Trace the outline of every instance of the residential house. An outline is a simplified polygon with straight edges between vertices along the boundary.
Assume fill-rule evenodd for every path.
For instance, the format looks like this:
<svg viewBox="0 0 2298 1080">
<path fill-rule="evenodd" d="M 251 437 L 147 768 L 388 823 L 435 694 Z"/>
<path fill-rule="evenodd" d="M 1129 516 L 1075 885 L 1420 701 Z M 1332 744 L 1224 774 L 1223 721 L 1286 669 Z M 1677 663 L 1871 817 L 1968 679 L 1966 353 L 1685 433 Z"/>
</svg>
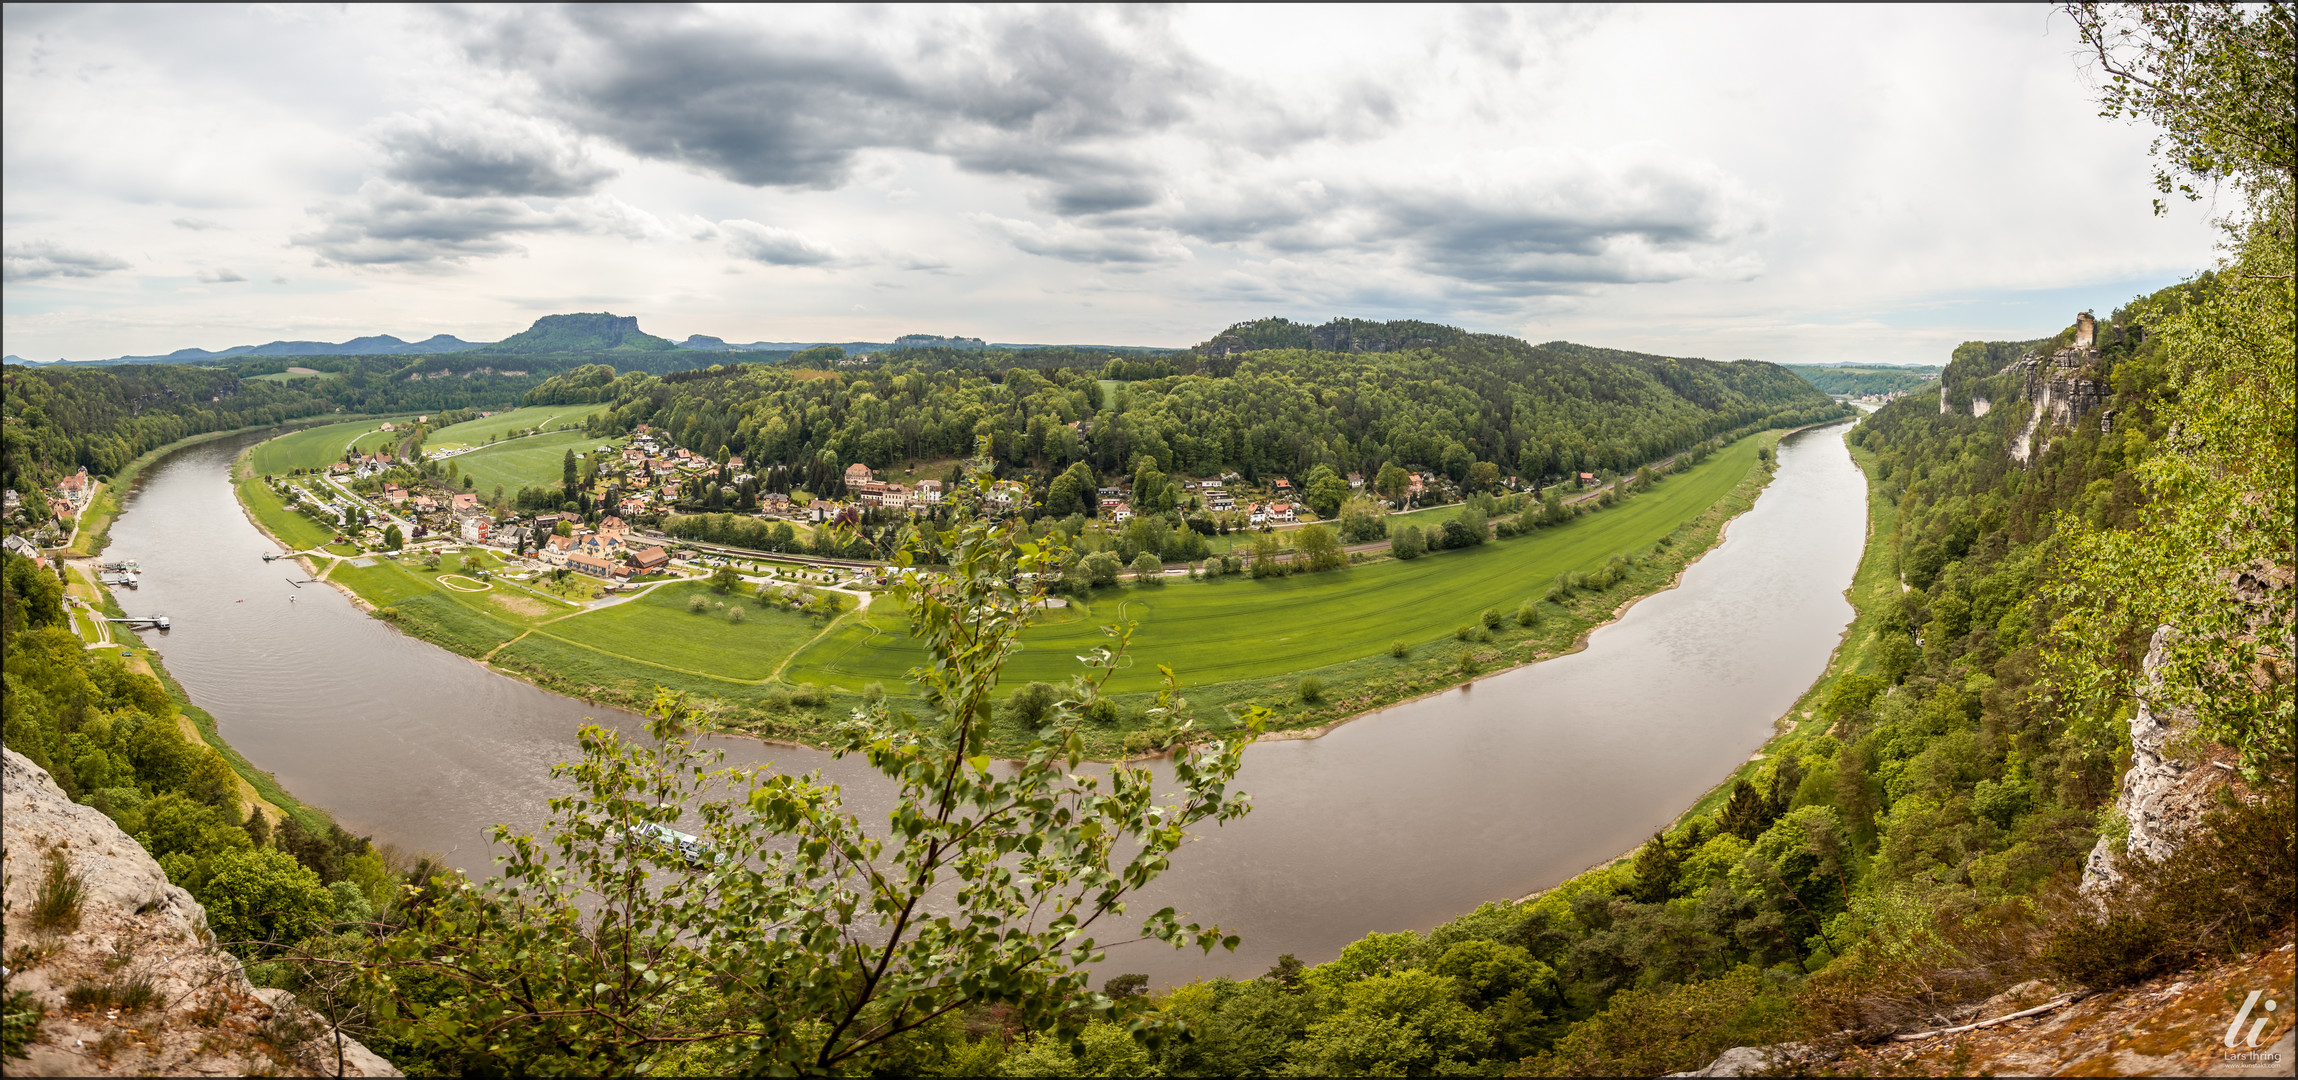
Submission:
<svg viewBox="0 0 2298 1080">
<path fill-rule="evenodd" d="M 1253 526 L 1260 526 L 1268 523 L 1268 510 L 1263 504 L 1253 503 L 1248 505 L 1247 510 L 1249 524 Z"/>
<path fill-rule="evenodd" d="M 1104 506 L 1104 516 L 1113 523 L 1121 523 L 1130 519 L 1134 514 L 1129 504 L 1121 500 Z"/>
<path fill-rule="evenodd" d="M 744 459 L 738 455 L 730 456 L 726 464 L 729 468 L 739 471 L 745 468 Z"/>
<path fill-rule="evenodd" d="M 566 560 L 567 566 L 577 572 L 604 579 L 610 579 L 617 576 L 618 565 L 603 558 L 577 552 L 568 556 Z"/>
<path fill-rule="evenodd" d="M 560 536 L 552 535 L 538 548 L 537 557 L 546 564 L 554 567 L 565 566 L 573 550 L 574 540 L 571 536 Z"/>
<path fill-rule="evenodd" d="M 439 508 L 439 504 L 434 498 L 424 495 L 413 495 L 408 500 L 409 505 L 417 512 L 434 512 Z"/>
<path fill-rule="evenodd" d="M 1347 479 L 1349 486 L 1352 490 L 1357 490 L 1363 488 L 1365 481 L 1363 474 L 1356 472 L 1351 472 L 1347 474 Z"/>
<path fill-rule="evenodd" d="M 394 483 L 388 483 L 383 487 L 382 498 L 394 506 L 404 505 L 409 499 L 409 492 L 403 487 Z"/>
<path fill-rule="evenodd" d="M 597 528 L 599 535 L 607 539 L 619 541 L 629 532 L 629 527 L 621 517 L 610 515 L 601 520 Z"/>
<path fill-rule="evenodd" d="M 460 534 L 463 541 L 467 543 L 480 543 L 489 540 L 492 534 L 493 518 L 482 513 L 461 518 Z"/>
<path fill-rule="evenodd" d="M 474 492 L 463 492 L 454 494 L 451 498 L 451 510 L 457 517 L 464 517 L 480 513 L 479 497 Z"/>
<path fill-rule="evenodd" d="M 94 485 L 84 465 L 75 473 L 62 479 L 57 486 L 58 493 L 76 505 L 84 504 L 92 492 Z"/>
<path fill-rule="evenodd" d="M 1295 506 L 1288 502 L 1273 503 L 1268 509 L 1267 514 L 1269 521 L 1279 524 L 1291 523 L 1297 520 L 1297 514 Z"/>
<path fill-rule="evenodd" d="M 874 473 L 867 465 L 858 462 L 848 466 L 845 472 L 845 481 L 850 487 L 869 482 L 874 478 Z"/>
<path fill-rule="evenodd" d="M 0 511 L 13 511 L 21 505 L 21 497 L 15 489 L 10 488 L 0 493 Z"/>
<path fill-rule="evenodd" d="M 1597 479 L 1596 475 L 1591 472 L 1580 472 L 1577 477 L 1579 486 L 1583 488 L 1590 486 L 1596 483 Z"/>
<path fill-rule="evenodd" d="M 938 480 L 922 480 L 916 486 L 916 497 L 917 501 L 928 504 L 936 504 L 942 499 L 944 483 Z"/>
<path fill-rule="evenodd" d="M 633 571 L 639 573 L 650 573 L 666 569 L 669 564 L 669 556 L 664 548 L 657 546 L 635 552 L 628 557 L 628 562 Z"/>
</svg>

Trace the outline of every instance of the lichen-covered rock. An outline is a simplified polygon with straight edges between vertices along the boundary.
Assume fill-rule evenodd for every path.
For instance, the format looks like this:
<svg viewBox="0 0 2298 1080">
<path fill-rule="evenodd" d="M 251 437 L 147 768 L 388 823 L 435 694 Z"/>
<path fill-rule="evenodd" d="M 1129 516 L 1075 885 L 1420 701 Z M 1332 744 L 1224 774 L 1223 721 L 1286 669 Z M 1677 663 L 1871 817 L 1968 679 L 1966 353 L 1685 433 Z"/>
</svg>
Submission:
<svg viewBox="0 0 2298 1080">
<path fill-rule="evenodd" d="M 8 1075 L 242 1075 L 250 1073 L 337 1074 L 335 1036 L 324 1023 L 280 1023 L 308 1015 L 287 993 L 256 991 L 235 958 L 213 945 L 202 906 L 169 879 L 147 852 L 99 810 L 69 801 L 46 772 L 13 750 L 0 750 L 0 835 L 4 835 L 8 992 L 30 991 L 47 1013 L 25 1059 L 7 1061 Z M 84 882 L 76 929 L 35 930 L 31 914 L 52 860 L 61 860 Z M 390 1064 L 346 1036 L 343 1075 L 400 1076 Z M 109 989 L 116 999 L 132 990 L 157 1004 L 140 1008 L 69 1003 L 69 994 Z M 277 1046 L 290 1031 L 299 1045 Z"/>
</svg>

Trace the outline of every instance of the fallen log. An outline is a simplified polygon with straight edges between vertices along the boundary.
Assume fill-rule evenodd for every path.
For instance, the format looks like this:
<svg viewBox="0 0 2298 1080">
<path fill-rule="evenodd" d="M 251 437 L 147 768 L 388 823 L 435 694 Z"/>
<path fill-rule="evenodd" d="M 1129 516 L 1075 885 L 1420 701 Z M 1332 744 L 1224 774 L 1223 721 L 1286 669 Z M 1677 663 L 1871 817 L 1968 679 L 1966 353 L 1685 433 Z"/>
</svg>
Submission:
<svg viewBox="0 0 2298 1080">
<path fill-rule="evenodd" d="M 1892 1035 L 1894 1041 L 1911 1042 L 1987 1028 L 2011 1021 L 2036 1015 L 2062 1007 L 2080 998 L 2080 994 L 2068 996 L 2028 1009 L 1987 1020 L 1961 1026 L 1914 1033 Z"/>
</svg>

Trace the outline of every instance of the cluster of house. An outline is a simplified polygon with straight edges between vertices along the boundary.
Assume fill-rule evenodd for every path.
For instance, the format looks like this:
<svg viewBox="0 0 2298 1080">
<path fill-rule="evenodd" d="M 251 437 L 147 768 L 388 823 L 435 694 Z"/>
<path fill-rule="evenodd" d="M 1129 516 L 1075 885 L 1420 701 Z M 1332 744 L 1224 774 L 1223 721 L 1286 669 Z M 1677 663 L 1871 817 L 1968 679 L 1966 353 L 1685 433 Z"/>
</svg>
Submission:
<svg viewBox="0 0 2298 1080">
<path fill-rule="evenodd" d="M 97 485 L 84 466 L 60 480 L 46 500 L 51 515 L 59 527 L 68 530 L 89 501 Z M 23 498 L 12 488 L 0 494 L 0 513 L 12 514 L 23 505 Z"/>
<path fill-rule="evenodd" d="M 601 520 L 596 530 L 580 530 L 569 536 L 549 535 L 537 549 L 534 557 L 548 566 L 565 568 L 594 577 L 611 580 L 660 571 L 668 567 L 670 560 L 667 550 L 661 546 L 631 535 L 627 524 L 619 517 L 609 516 Z M 538 530 L 554 530 L 559 520 L 570 520 L 572 515 L 541 515 L 533 521 Z"/>
<path fill-rule="evenodd" d="M 355 455 L 348 460 L 335 462 L 330 467 L 331 472 L 338 475 L 350 475 L 360 480 L 388 471 L 394 464 L 394 454 L 386 447 L 370 453 Z M 390 425 L 385 425 L 385 430 L 389 430 Z"/>
<path fill-rule="evenodd" d="M 854 463 L 845 470 L 845 481 L 849 492 L 863 505 L 892 509 L 925 510 L 939 503 L 943 495 L 943 483 L 937 480 L 922 480 L 913 485 L 877 479 L 869 467 L 861 463 Z"/>
</svg>

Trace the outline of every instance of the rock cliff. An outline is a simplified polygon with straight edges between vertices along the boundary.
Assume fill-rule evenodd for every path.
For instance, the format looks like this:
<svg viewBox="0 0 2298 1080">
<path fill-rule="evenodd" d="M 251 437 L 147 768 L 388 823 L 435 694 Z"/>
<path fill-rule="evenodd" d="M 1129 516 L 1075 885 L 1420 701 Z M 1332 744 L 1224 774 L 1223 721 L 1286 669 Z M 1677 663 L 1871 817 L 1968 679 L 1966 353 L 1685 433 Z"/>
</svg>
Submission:
<svg viewBox="0 0 2298 1080">
<path fill-rule="evenodd" d="M 398 1070 L 354 1040 L 335 1032 L 283 991 L 253 988 L 237 960 L 212 944 L 202 906 L 169 879 L 148 853 L 103 813 L 68 800 L 46 772 L 13 750 L 0 750 L 0 812 L 4 835 L 7 993 L 29 992 L 46 1014 L 23 1058 L 7 1061 L 8 1075 L 304 1075 L 399 1076 Z M 83 882 L 76 915 L 43 928 L 35 925 L 35 909 L 52 864 L 59 862 Z"/>
<path fill-rule="evenodd" d="M 2117 863 L 2127 853 L 2158 861 L 2171 855 L 2186 832 L 2195 827 L 2214 804 L 2213 795 L 2235 775 L 2228 765 L 2207 759 L 2193 763 L 2172 757 L 2169 745 L 2184 725 L 2177 713 L 2159 709 L 2142 698 L 2129 724 L 2133 762 L 2123 779 L 2115 807 L 2128 825 L 2127 839 L 2102 834 L 2085 862 L 2082 889 L 2088 895 L 2099 896 L 2114 888 L 2123 879 Z M 2172 628 L 2158 627 L 2142 665 L 2143 676 L 2150 685 L 2160 686 L 2159 672 Z"/>
<path fill-rule="evenodd" d="M 2045 356 L 2031 355 L 2014 362 L 2004 373 L 2023 375 L 2022 396 L 2033 405 L 2028 421 L 2014 441 L 2010 454 L 2023 465 L 2038 451 L 2034 439 L 2052 425 L 2073 425 L 2104 406 L 2113 391 L 2107 380 L 2094 317 L 2085 312 L 2078 317 L 2074 342 Z M 2102 416 L 2102 428 L 2111 424 L 2111 411 Z"/>
</svg>

